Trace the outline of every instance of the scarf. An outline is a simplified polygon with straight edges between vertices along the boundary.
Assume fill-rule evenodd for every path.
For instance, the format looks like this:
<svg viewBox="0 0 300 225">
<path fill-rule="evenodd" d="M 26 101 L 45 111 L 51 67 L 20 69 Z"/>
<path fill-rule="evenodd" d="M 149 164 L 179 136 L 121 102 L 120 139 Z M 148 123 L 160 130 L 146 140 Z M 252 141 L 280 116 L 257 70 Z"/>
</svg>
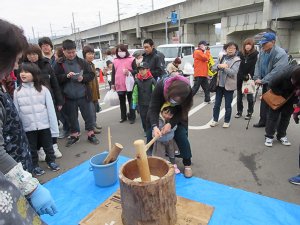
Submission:
<svg viewBox="0 0 300 225">
<path fill-rule="evenodd" d="M 148 70 L 146 75 L 143 77 L 139 72 L 137 75 L 137 79 L 141 80 L 141 81 L 153 78 L 152 74 L 151 74 L 150 70 Z"/>
</svg>

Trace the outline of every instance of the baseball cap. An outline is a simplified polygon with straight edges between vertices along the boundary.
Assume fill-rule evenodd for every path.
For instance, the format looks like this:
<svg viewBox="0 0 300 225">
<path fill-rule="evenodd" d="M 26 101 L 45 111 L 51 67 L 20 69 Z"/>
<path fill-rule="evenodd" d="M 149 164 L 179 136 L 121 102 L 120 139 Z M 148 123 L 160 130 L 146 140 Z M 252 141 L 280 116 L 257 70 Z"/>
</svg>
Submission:
<svg viewBox="0 0 300 225">
<path fill-rule="evenodd" d="M 259 43 L 261 45 L 262 45 L 268 42 L 274 41 L 276 40 L 276 36 L 275 33 L 269 32 L 268 32 L 264 34 L 263 35 Z"/>
<path fill-rule="evenodd" d="M 141 62 L 139 66 L 138 65 L 138 69 L 142 68 L 149 69 L 149 64 L 146 62 Z"/>
<path fill-rule="evenodd" d="M 203 45 L 207 46 L 208 44 L 205 40 L 201 40 L 203 41 L 200 41 L 198 45 L 204 44 Z"/>
</svg>

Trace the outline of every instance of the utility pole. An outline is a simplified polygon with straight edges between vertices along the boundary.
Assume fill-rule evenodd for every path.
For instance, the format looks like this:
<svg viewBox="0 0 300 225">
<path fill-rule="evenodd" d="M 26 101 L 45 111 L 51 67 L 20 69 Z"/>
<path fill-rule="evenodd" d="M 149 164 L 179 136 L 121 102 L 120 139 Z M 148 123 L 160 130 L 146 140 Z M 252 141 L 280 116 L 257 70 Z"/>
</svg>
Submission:
<svg viewBox="0 0 300 225">
<path fill-rule="evenodd" d="M 76 33 L 76 28 L 74 16 L 74 12 L 72 12 L 73 25 L 74 31 L 74 37 L 76 46 L 77 46 L 77 42 Z"/>
<path fill-rule="evenodd" d="M 178 40 L 180 44 L 181 42 L 181 34 L 180 21 L 181 17 L 180 19 L 180 4 L 178 7 L 178 15 L 177 13 L 178 21 Z"/>
<path fill-rule="evenodd" d="M 169 20 L 168 16 L 166 19 L 165 26 L 165 36 L 166 44 L 168 44 L 168 18 Z"/>
<path fill-rule="evenodd" d="M 119 0 L 117 0 L 117 6 L 118 20 L 118 44 L 122 43 L 121 42 L 121 37 L 122 39 L 121 34 L 121 28 L 120 15 Z"/>
<path fill-rule="evenodd" d="M 32 27 L 33 39 L 35 43 L 36 41 L 34 29 L 33 25 Z"/>
<path fill-rule="evenodd" d="M 52 40 L 53 36 L 52 26 L 50 22 L 50 27 L 51 37 Z"/>
<path fill-rule="evenodd" d="M 99 48 L 101 51 L 101 17 L 100 10 L 98 15 L 99 17 Z"/>
<path fill-rule="evenodd" d="M 154 0 L 152 0 L 152 11 L 154 11 Z"/>
</svg>

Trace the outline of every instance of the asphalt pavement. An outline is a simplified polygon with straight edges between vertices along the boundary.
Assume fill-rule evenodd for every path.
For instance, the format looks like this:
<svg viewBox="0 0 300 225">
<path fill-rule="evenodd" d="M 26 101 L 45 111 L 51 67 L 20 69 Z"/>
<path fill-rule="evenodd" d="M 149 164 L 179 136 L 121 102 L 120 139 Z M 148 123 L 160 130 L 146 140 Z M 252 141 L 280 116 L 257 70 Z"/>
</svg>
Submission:
<svg viewBox="0 0 300 225">
<path fill-rule="evenodd" d="M 255 107 L 254 115 L 248 130 L 246 130 L 247 121 L 243 118 L 235 119 L 236 107 L 235 98 L 233 102 L 233 110 L 231 124 L 230 128 L 222 128 L 222 125 L 224 117 L 220 118 L 220 125 L 211 129 L 208 124 L 212 117 L 213 104 L 207 104 L 203 103 L 204 99 L 202 91 L 194 97 L 194 106 L 190 112 L 189 121 L 189 138 L 192 150 L 192 167 L 194 176 L 251 192 L 256 193 L 289 202 L 300 204 L 300 186 L 290 184 L 287 178 L 299 174 L 298 161 L 298 150 L 300 142 L 299 135 L 300 126 L 296 125 L 292 119 L 287 134 L 292 146 L 287 147 L 275 140 L 272 148 L 264 146 L 264 128 L 254 128 L 252 124 L 258 122 L 260 101 L 258 97 Z M 107 127 L 110 126 L 113 143 L 117 142 L 122 144 L 124 148 L 122 155 L 129 157 L 135 157 L 135 151 L 132 143 L 138 139 L 145 139 L 141 125 L 141 121 L 138 114 L 135 124 L 131 124 L 127 121 L 119 124 L 120 116 L 119 106 L 111 107 L 102 103 L 106 91 L 102 85 L 101 90 L 101 101 L 102 112 L 97 114 L 97 121 L 103 128 L 101 134 L 96 135 L 100 140 L 100 145 L 93 145 L 88 142 L 86 133 L 84 130 L 84 123 L 80 116 L 80 121 L 81 133 L 80 142 L 68 148 L 65 147 L 66 139 L 59 140 L 59 147 L 63 155 L 62 159 L 56 159 L 62 169 L 56 173 L 48 170 L 45 163 L 40 163 L 41 167 L 45 168 L 46 174 L 38 178 L 43 183 L 48 181 L 70 169 L 89 159 L 94 155 L 108 149 Z M 183 166 L 180 159 L 177 159 L 178 165 L 182 171 Z M 244 98 L 244 106 L 247 108 L 246 100 Z M 225 114 L 221 110 L 221 116 Z M 214 94 L 212 94 L 212 99 L 214 99 Z"/>
</svg>

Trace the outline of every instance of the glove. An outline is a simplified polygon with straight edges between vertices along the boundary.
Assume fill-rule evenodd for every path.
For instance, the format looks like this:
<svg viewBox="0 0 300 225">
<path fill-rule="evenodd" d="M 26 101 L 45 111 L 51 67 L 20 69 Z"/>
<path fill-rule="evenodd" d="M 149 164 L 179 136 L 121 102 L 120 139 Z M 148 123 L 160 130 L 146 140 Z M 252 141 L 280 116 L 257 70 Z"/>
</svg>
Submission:
<svg viewBox="0 0 300 225">
<path fill-rule="evenodd" d="M 57 213 L 57 210 L 53 199 L 49 191 L 43 186 L 39 184 L 35 191 L 31 194 L 30 199 L 32 205 L 35 210 L 39 215 L 48 214 L 52 216 Z"/>
<path fill-rule="evenodd" d="M 300 107 L 299 106 L 295 108 L 293 114 L 293 118 L 296 124 L 299 124 L 299 119 L 300 111 Z"/>
<path fill-rule="evenodd" d="M 132 109 L 135 110 L 136 110 L 137 106 L 136 104 L 132 104 Z"/>
</svg>

